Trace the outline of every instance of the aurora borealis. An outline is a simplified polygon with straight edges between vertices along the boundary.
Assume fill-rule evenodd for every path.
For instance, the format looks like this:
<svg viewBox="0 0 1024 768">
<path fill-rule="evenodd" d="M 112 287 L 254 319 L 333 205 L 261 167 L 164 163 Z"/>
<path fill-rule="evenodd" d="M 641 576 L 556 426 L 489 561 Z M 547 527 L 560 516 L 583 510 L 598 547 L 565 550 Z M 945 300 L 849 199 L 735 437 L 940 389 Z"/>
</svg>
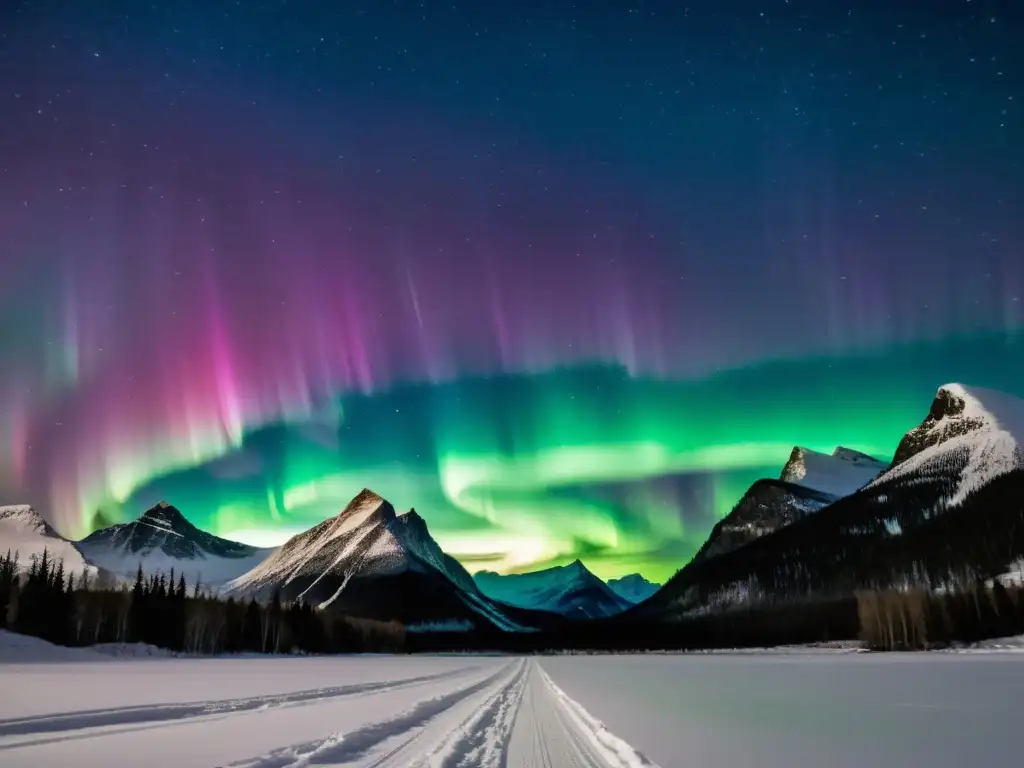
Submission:
<svg viewBox="0 0 1024 768">
<path fill-rule="evenodd" d="M 691 4 L 431 3 L 176 2 L 11 2 L 0 14 L 0 500 L 32 502 L 68 536 L 85 535 L 98 509 L 109 519 L 126 519 L 165 497 L 199 526 L 253 543 L 275 543 L 337 511 L 364 485 L 422 513 L 442 546 L 472 567 L 519 568 L 580 557 L 601 577 L 638 571 L 660 580 L 682 565 L 754 478 L 777 474 L 794 444 L 827 451 L 840 444 L 884 457 L 924 415 L 936 386 L 955 379 L 1024 395 L 1024 163 L 1022 9 L 1004 2 L 836 4 L 803 0 Z"/>
</svg>

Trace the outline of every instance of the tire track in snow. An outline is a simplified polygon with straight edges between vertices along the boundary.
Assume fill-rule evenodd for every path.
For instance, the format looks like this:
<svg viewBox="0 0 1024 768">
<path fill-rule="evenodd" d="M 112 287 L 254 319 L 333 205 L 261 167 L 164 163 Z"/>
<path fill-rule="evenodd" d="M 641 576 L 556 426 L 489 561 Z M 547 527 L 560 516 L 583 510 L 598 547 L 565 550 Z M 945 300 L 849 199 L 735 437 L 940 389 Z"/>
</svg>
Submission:
<svg viewBox="0 0 1024 768">
<path fill-rule="evenodd" d="M 534 663 L 531 669 L 526 693 L 515 723 L 509 745 L 509 764 L 523 768 L 602 768 L 602 763 L 598 760 L 567 717 L 544 681 L 538 664 Z"/>
<path fill-rule="evenodd" d="M 660 768 L 624 740 L 614 734 L 600 721 L 594 717 L 578 702 L 567 695 L 538 664 L 537 670 L 547 693 L 566 716 L 562 721 L 568 731 L 572 732 L 573 741 L 577 747 L 586 745 L 596 766 L 603 768 Z"/>
<path fill-rule="evenodd" d="M 448 693 L 422 700 L 395 716 L 367 724 L 347 732 L 339 732 L 325 738 L 276 750 L 266 754 L 230 764 L 235 768 L 304 768 L 311 765 L 359 765 L 368 768 L 384 768 L 416 766 L 456 766 L 464 755 L 463 744 L 469 743 L 466 753 L 476 746 L 477 735 L 467 732 L 468 723 L 476 721 L 484 731 L 496 735 L 489 743 L 498 743 L 499 761 L 491 763 L 470 763 L 476 768 L 488 765 L 501 765 L 503 750 L 500 733 L 494 730 L 508 719 L 507 713 L 514 703 L 513 690 L 525 684 L 526 661 L 522 660 L 505 666 L 486 678 Z M 488 689 L 494 689 L 481 707 L 475 706 L 472 714 L 442 731 L 442 743 L 432 748 L 429 744 L 419 744 L 424 737 L 436 733 L 439 718 Z M 411 748 L 418 757 L 410 759 L 408 752 Z"/>
<path fill-rule="evenodd" d="M 507 750 L 512 730 L 533 663 L 524 659 L 520 663 L 514 676 L 506 683 L 494 691 L 488 699 L 467 719 L 451 731 L 446 739 L 425 758 L 415 764 L 416 768 L 503 768 L 507 762 Z"/>
<path fill-rule="evenodd" d="M 479 667 L 466 667 L 444 672 L 392 681 L 380 681 L 329 687 L 262 696 L 186 703 L 169 703 L 69 712 L 0 720 L 0 738 L 46 734 L 63 734 L 29 741 L 20 740 L 0 745 L 0 750 L 24 747 L 69 738 L 88 736 L 93 734 L 69 734 L 69 732 L 117 726 L 153 725 L 207 717 L 220 717 L 280 707 L 315 704 L 325 700 L 360 694 L 383 692 L 464 675 L 474 671 Z M 103 730 L 95 735 L 110 733 Z"/>
<path fill-rule="evenodd" d="M 655 764 L 614 734 L 557 686 L 537 662 L 533 662 L 523 701 L 516 718 L 509 744 L 507 765 L 517 768 L 658 768 Z"/>
<path fill-rule="evenodd" d="M 354 768 L 574 768 L 659 768 L 651 761 L 615 734 L 557 686 L 535 659 L 519 659 L 486 678 L 447 693 L 423 699 L 398 714 L 313 741 L 282 748 L 231 765 L 235 768 L 302 768 L 319 765 L 345 765 Z"/>
</svg>

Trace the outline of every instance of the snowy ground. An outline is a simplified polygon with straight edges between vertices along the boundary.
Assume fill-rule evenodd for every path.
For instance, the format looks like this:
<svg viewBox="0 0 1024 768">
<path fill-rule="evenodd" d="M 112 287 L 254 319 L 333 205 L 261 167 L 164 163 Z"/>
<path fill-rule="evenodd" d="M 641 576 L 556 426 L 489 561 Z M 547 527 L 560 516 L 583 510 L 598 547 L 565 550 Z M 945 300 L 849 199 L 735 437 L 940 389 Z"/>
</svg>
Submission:
<svg viewBox="0 0 1024 768">
<path fill-rule="evenodd" d="M 1024 698 L 1024 654 L 828 654 L 505 657 L 163 658 L 116 658 L 92 652 L 54 649 L 12 649 L 9 636 L 0 650 L 0 700 L 0 766 L 46 766 L 179 768 L 221 766 L 288 768 L 317 765 L 395 768 L 399 766 L 547 768 L 631 768 L 647 765 L 711 768 L 857 766 L 1019 766 L 1018 705 Z"/>
</svg>

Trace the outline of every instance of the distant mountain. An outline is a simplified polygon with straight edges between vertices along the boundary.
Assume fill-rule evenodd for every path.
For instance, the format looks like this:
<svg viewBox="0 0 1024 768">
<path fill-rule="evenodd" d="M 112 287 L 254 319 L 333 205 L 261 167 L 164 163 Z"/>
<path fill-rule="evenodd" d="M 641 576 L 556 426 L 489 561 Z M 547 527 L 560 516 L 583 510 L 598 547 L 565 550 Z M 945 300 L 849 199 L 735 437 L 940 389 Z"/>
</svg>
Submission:
<svg viewBox="0 0 1024 768">
<path fill-rule="evenodd" d="M 473 577 L 481 592 L 493 599 L 503 603 L 524 608 L 553 612 L 572 618 L 585 619 L 612 616 L 630 607 L 631 603 L 617 594 L 606 584 L 591 572 L 578 559 L 569 565 L 549 568 L 532 572 L 504 575 L 487 571 L 478 572 Z"/>
<path fill-rule="evenodd" d="M 59 535 L 35 509 L 28 505 L 0 506 L 0 556 L 5 556 L 9 550 L 13 556 L 17 552 L 19 565 L 24 570 L 30 566 L 33 557 L 41 557 L 45 549 L 54 561 L 63 560 L 65 572 L 78 575 L 85 571 L 95 572 L 95 568 L 88 565 L 73 543 Z"/>
<path fill-rule="evenodd" d="M 133 521 L 97 530 L 76 544 L 89 561 L 124 578 L 133 578 L 140 564 L 146 573 L 175 571 L 184 575 L 190 585 L 200 581 L 204 586 L 216 588 L 246 572 L 265 559 L 274 550 L 258 548 L 218 537 L 196 527 L 174 506 L 162 501 Z"/>
<path fill-rule="evenodd" d="M 1021 448 L 1024 431 L 1024 401 L 999 393 L 952 384 L 940 388 L 924 421 L 901 440 L 894 465 L 862 488 L 817 511 L 733 549 L 696 559 L 676 574 L 652 599 L 637 608 L 646 615 L 668 618 L 753 603 L 851 594 L 858 589 L 915 584 L 936 587 L 1004 575 L 1024 554 L 1024 459 Z"/>
<path fill-rule="evenodd" d="M 778 480 L 804 487 L 837 498 L 845 496 L 857 490 L 873 480 L 889 468 L 889 464 L 857 451 L 842 447 L 836 447 L 832 454 L 821 453 L 797 446 L 794 449 Z"/>
<path fill-rule="evenodd" d="M 618 595 L 633 604 L 642 602 L 657 592 L 661 585 L 649 581 L 639 574 L 630 574 L 618 579 L 612 579 L 607 582 L 608 587 Z"/>
<path fill-rule="evenodd" d="M 398 516 L 390 503 L 366 488 L 353 499 L 340 514 L 290 539 L 262 563 L 227 586 L 230 593 L 266 599 L 278 592 L 284 600 L 301 599 L 322 608 L 332 607 L 349 615 L 382 620 L 398 620 L 408 625 L 495 627 L 506 630 L 524 629 L 514 608 L 498 605 L 481 593 L 472 578 L 458 562 L 443 552 L 429 533 L 424 519 L 414 511 Z"/>
<path fill-rule="evenodd" d="M 838 446 L 831 455 L 799 447 L 794 448 L 778 479 L 760 479 L 751 486 L 729 514 L 715 525 L 708 539 L 693 558 L 698 561 L 719 555 L 773 532 L 823 508 L 863 487 L 888 469 L 889 465 L 865 454 Z"/>
</svg>

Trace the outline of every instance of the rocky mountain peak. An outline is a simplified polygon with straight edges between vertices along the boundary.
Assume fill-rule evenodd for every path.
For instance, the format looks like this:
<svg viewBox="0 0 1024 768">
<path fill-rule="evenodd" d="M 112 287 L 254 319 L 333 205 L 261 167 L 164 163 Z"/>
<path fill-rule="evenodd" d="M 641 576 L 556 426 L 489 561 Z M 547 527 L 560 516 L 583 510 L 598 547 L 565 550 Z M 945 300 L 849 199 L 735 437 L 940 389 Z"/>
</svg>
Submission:
<svg viewBox="0 0 1024 768">
<path fill-rule="evenodd" d="M 572 562 L 565 566 L 566 571 L 577 577 L 590 573 L 581 560 L 577 558 Z"/>
<path fill-rule="evenodd" d="M 140 517 L 141 521 L 174 529 L 184 525 L 187 526 L 191 525 L 179 509 L 162 500 L 158 504 L 144 512 Z"/>
<path fill-rule="evenodd" d="M 55 536 L 56 533 L 39 512 L 29 505 L 9 505 L 0 507 L 0 520 L 6 521 L 23 529 L 40 535 Z"/>
<path fill-rule="evenodd" d="M 368 521 L 389 523 L 397 517 L 392 505 L 384 498 L 368 488 L 364 488 L 352 499 L 334 520 L 342 524 L 347 528 L 353 525 L 358 525 Z"/>
<path fill-rule="evenodd" d="M 893 465 L 899 464 L 928 448 L 953 438 L 965 435 L 972 431 L 982 428 L 986 423 L 983 412 L 968 412 L 968 395 L 965 387 L 955 384 L 949 384 L 939 388 L 931 404 L 928 414 L 920 425 L 909 431 L 900 442 L 894 456 Z"/>
</svg>

